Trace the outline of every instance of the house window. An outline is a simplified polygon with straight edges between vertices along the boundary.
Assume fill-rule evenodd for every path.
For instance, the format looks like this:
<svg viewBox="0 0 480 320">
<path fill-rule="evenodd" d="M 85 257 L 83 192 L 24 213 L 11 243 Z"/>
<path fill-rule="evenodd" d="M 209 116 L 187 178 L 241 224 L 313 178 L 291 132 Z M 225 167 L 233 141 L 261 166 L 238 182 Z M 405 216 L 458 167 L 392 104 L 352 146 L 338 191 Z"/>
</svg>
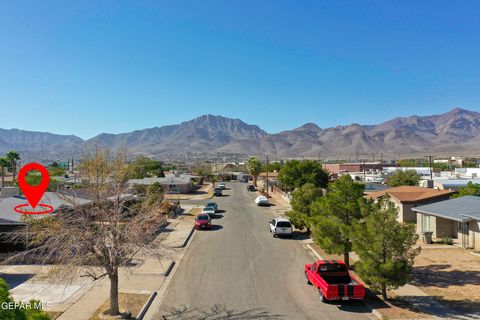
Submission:
<svg viewBox="0 0 480 320">
<path fill-rule="evenodd" d="M 431 231 L 430 226 L 430 216 L 428 215 L 422 215 L 422 221 L 423 225 L 422 226 L 423 232 L 427 232 Z"/>
</svg>

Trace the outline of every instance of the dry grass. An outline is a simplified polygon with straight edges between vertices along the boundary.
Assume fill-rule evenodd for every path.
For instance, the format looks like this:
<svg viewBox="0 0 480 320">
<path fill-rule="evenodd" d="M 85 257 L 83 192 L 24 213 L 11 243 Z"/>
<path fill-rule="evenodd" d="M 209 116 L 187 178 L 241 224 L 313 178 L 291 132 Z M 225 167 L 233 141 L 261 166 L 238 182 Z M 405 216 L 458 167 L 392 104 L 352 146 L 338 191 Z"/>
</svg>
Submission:
<svg viewBox="0 0 480 320">
<path fill-rule="evenodd" d="M 416 285 L 430 296 L 434 296 L 453 309 L 468 311 L 475 309 L 480 311 L 480 257 L 472 254 L 467 250 L 459 248 L 449 248 L 447 249 L 424 249 L 415 260 L 412 284 Z"/>
<path fill-rule="evenodd" d="M 149 294 L 141 294 L 119 293 L 119 302 L 120 310 L 123 311 L 130 312 L 132 315 L 132 319 L 135 319 L 135 317 L 139 312 L 149 297 Z M 108 299 L 99 307 L 95 313 L 89 320 L 101 320 L 100 316 L 102 312 L 103 312 L 109 309 L 110 300 Z"/>
</svg>

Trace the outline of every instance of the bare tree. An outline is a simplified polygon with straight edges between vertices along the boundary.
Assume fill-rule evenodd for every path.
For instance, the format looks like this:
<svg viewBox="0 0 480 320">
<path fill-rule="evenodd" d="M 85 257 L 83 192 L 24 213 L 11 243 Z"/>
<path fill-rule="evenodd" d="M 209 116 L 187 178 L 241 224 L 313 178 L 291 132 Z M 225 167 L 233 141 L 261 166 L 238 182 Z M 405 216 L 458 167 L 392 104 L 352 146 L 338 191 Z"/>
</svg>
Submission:
<svg viewBox="0 0 480 320">
<path fill-rule="evenodd" d="M 93 199 L 90 203 L 66 208 L 61 208 L 54 213 L 42 219 L 28 218 L 28 246 L 26 251 L 18 254 L 10 260 L 28 258 L 38 264 L 56 264 L 55 274 L 72 274 L 73 271 L 96 280 L 106 277 L 110 280 L 110 315 L 120 315 L 118 300 L 119 276 L 119 268 L 131 266 L 132 259 L 139 254 L 146 254 L 160 256 L 166 251 L 157 237 L 160 229 L 166 218 L 165 206 L 163 206 L 163 194 L 147 195 L 148 201 L 140 201 L 126 195 L 127 158 L 125 152 L 111 153 L 107 150 L 96 148 L 93 153 L 85 156 L 80 165 L 82 177 L 89 180 Z M 26 237 L 26 229 L 16 235 Z"/>
</svg>

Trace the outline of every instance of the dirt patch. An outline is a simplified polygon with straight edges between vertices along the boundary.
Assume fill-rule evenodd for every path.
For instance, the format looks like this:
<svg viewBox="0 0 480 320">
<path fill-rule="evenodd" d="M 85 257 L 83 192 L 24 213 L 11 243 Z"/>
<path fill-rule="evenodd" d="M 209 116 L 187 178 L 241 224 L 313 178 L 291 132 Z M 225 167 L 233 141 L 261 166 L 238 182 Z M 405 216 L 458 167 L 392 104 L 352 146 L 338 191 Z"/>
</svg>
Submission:
<svg viewBox="0 0 480 320">
<path fill-rule="evenodd" d="M 139 312 L 149 297 L 149 294 L 141 294 L 119 293 L 119 306 L 121 311 L 129 311 L 132 315 L 132 319 L 135 319 L 135 317 Z M 100 314 L 104 311 L 109 309 L 110 300 L 108 299 L 99 307 L 95 313 L 89 320 L 101 320 Z"/>
<path fill-rule="evenodd" d="M 447 249 L 425 249 L 416 257 L 412 277 L 411 283 L 417 286 L 429 295 L 434 296 L 452 309 L 468 312 L 475 310 L 480 310 L 480 257 L 472 254 L 468 251 L 460 248 L 451 248 Z"/>
</svg>

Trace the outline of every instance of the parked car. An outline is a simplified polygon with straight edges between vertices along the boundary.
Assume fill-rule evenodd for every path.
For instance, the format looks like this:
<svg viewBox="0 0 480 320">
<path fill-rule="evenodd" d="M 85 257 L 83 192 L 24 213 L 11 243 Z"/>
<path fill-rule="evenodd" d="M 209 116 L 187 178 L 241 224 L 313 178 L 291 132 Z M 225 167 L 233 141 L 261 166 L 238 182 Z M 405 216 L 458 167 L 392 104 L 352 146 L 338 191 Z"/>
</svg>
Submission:
<svg viewBox="0 0 480 320">
<path fill-rule="evenodd" d="M 204 206 L 206 207 L 210 207 L 214 208 L 215 212 L 219 211 L 218 210 L 218 206 L 216 202 L 209 202 Z"/>
<path fill-rule="evenodd" d="M 220 182 L 218 185 L 219 188 L 223 190 L 227 189 L 226 188 L 226 184 L 224 182 Z"/>
<path fill-rule="evenodd" d="M 202 210 L 202 214 L 207 214 L 210 218 L 214 218 L 215 214 L 216 211 L 215 211 L 214 207 L 204 207 Z"/>
<path fill-rule="evenodd" d="M 254 186 L 255 185 L 250 184 L 248 185 L 247 186 L 247 190 L 250 191 L 255 191 L 256 190 Z"/>
<path fill-rule="evenodd" d="M 305 280 L 307 284 L 311 284 L 317 288 L 321 301 L 324 302 L 330 300 L 363 300 L 365 296 L 365 288 L 354 276 L 350 274 L 346 266 L 343 261 L 323 260 L 318 260 L 312 264 L 305 265 Z"/>
<path fill-rule="evenodd" d="M 217 196 L 222 196 L 222 189 L 217 187 L 215 188 L 214 189 L 214 195 Z"/>
<path fill-rule="evenodd" d="M 274 237 L 281 236 L 292 236 L 293 234 L 293 229 L 292 225 L 288 219 L 284 218 L 274 218 L 269 222 L 270 232 L 272 233 Z"/>
<path fill-rule="evenodd" d="M 195 229 L 207 229 L 211 228 L 211 220 L 209 215 L 207 214 L 203 214 L 204 213 L 197 215 L 197 217 L 195 219 Z"/>
<path fill-rule="evenodd" d="M 264 196 L 260 196 L 255 199 L 255 204 L 256 202 L 257 206 L 268 206 L 269 204 L 268 198 Z"/>
</svg>

